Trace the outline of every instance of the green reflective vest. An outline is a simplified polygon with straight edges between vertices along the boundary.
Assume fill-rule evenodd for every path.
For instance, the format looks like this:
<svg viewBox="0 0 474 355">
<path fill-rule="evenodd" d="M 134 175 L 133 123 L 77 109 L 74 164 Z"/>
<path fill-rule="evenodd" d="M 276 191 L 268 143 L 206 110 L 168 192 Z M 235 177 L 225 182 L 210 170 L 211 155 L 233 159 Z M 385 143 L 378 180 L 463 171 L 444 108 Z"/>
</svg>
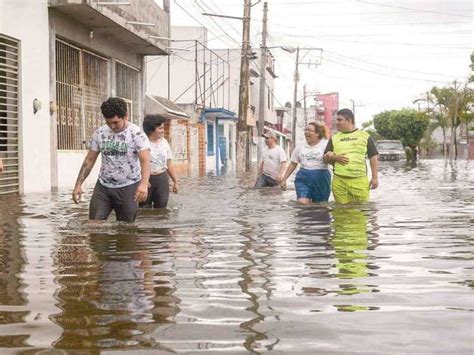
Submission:
<svg viewBox="0 0 474 355">
<path fill-rule="evenodd" d="M 335 162 L 334 167 L 334 174 L 343 177 L 361 177 L 367 175 L 366 160 L 368 140 L 370 136 L 367 132 L 360 130 L 355 130 L 355 131 L 348 133 L 339 132 L 332 137 L 333 148 L 335 155 L 340 155 L 344 154 L 349 158 L 349 163 L 345 165 Z"/>
</svg>

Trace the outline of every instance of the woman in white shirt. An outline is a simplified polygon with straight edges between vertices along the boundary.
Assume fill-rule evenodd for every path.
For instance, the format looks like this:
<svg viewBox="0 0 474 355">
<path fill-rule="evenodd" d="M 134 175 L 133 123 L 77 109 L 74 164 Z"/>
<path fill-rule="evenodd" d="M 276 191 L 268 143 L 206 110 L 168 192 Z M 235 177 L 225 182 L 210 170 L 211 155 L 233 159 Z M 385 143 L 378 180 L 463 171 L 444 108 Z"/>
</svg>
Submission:
<svg viewBox="0 0 474 355">
<path fill-rule="evenodd" d="M 172 152 L 169 143 L 164 137 L 164 127 L 165 117 L 158 115 L 148 115 L 144 118 L 143 125 L 144 131 L 150 142 L 151 173 L 149 182 L 150 182 L 147 200 L 142 206 L 143 207 L 165 208 L 168 202 L 170 190 L 169 183 L 169 177 L 173 182 L 173 192 L 178 194 L 178 181 L 172 163 Z"/>
<path fill-rule="evenodd" d="M 331 177 L 328 166 L 323 160 L 324 151 L 328 142 L 325 126 L 316 122 L 310 122 L 304 131 L 306 142 L 296 147 L 292 154 L 290 163 L 282 179 L 281 185 L 283 189 L 286 189 L 286 181 L 300 163 L 300 167 L 295 179 L 295 185 L 298 202 L 302 204 L 308 204 L 312 202 L 323 202 L 328 201 L 330 194 L 330 189 Z"/>
</svg>

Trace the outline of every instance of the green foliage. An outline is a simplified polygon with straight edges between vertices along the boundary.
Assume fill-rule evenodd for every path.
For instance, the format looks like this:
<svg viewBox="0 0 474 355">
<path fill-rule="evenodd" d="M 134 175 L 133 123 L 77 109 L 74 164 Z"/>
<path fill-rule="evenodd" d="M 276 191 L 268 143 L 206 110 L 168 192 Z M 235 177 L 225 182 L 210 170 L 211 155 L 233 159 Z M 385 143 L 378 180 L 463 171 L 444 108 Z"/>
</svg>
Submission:
<svg viewBox="0 0 474 355">
<path fill-rule="evenodd" d="M 375 141 L 382 140 L 386 138 L 382 136 L 375 130 L 375 129 L 373 126 L 373 120 L 369 120 L 371 121 L 364 122 L 362 125 L 362 130 L 366 131 Z"/>
<path fill-rule="evenodd" d="M 394 125 L 396 134 L 404 145 L 405 146 L 409 147 L 416 152 L 416 148 L 423 137 L 425 132 L 428 127 L 429 123 L 429 117 L 425 113 L 421 112 L 411 109 L 401 109 L 403 110 L 394 111 L 393 118 L 395 120 Z"/>
<path fill-rule="evenodd" d="M 384 111 L 380 113 L 375 115 L 373 120 L 374 124 L 374 127 L 378 134 L 386 139 L 390 139 L 394 140 L 399 139 L 398 135 L 395 128 L 395 120 L 393 119 L 394 113 L 397 111 L 394 110 L 390 111 Z"/>
<path fill-rule="evenodd" d="M 409 154 L 415 161 L 417 154 L 417 147 L 424 135 L 430 122 L 429 116 L 422 112 L 405 108 L 400 110 L 385 111 L 374 116 L 374 125 L 377 132 L 387 139 L 393 139 L 400 140 L 404 146 L 410 148 Z"/>
</svg>

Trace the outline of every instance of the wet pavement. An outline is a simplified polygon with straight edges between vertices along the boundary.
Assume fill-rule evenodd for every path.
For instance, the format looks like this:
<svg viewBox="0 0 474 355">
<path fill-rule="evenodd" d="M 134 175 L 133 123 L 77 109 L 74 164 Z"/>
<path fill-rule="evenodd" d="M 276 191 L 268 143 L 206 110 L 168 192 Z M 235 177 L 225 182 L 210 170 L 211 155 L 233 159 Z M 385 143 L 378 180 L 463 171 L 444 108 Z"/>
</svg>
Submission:
<svg viewBox="0 0 474 355">
<path fill-rule="evenodd" d="M 111 221 L 100 225 L 87 224 L 88 195 L 78 207 L 70 201 L 70 192 L 0 197 L 0 353 L 38 353 L 45 349 L 58 349 L 60 353 L 92 354 L 118 350 L 141 354 L 184 352 L 193 353 L 323 353 L 331 352 L 471 354 L 474 350 L 472 334 L 474 325 L 473 261 L 474 169 L 466 160 L 451 163 L 441 160 L 421 161 L 416 168 L 407 168 L 401 163 L 382 163 L 379 189 L 372 193 L 372 201 L 369 205 L 341 207 L 331 202 L 327 205 L 297 206 L 292 185 L 286 193 L 276 189 L 253 190 L 254 174 L 239 178 L 233 175 L 182 178 L 180 195 L 172 195 L 168 212 L 141 211 L 136 223 L 127 225 Z"/>
</svg>

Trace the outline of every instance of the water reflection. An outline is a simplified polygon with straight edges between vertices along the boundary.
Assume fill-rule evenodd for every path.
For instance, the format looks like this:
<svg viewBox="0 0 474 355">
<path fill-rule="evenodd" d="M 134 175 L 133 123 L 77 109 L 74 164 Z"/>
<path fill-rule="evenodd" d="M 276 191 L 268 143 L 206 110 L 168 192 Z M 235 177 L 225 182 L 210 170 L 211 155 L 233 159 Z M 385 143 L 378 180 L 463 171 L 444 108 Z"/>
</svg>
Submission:
<svg viewBox="0 0 474 355">
<path fill-rule="evenodd" d="M 37 353 L 44 350 L 65 353 L 96 353 L 119 350 L 140 353 L 188 352 L 193 353 L 261 353 L 273 350 L 278 353 L 314 353 L 373 352 L 373 339 L 384 339 L 378 343 L 380 353 L 472 353 L 472 216 L 474 212 L 474 174 L 466 162 L 420 161 L 414 168 L 381 163 L 380 188 L 373 192 L 371 205 L 338 206 L 334 204 L 300 206 L 294 202 L 294 191 L 253 190 L 254 175 L 238 177 L 231 175 L 182 178 L 183 193 L 174 196 L 168 212 L 142 211 L 134 224 L 107 223 L 87 226 L 87 204 L 71 205 L 68 190 L 55 195 L 45 194 L 0 198 L 0 352 Z M 439 342 L 446 334 L 450 334 L 450 342 Z"/>
<path fill-rule="evenodd" d="M 374 292 L 378 291 L 376 286 L 372 285 L 366 285 L 358 281 L 359 278 L 363 280 L 368 277 L 377 277 L 376 273 L 370 273 L 370 269 L 375 270 L 376 266 L 370 265 L 369 258 L 369 249 L 373 250 L 376 246 L 376 238 L 368 238 L 368 214 L 373 212 L 365 206 L 346 206 L 336 205 L 332 211 L 334 232 L 330 242 L 335 252 L 336 266 L 337 272 L 335 276 L 340 279 L 352 281 L 340 284 L 338 294 L 343 295 L 353 295 L 361 293 Z M 374 307 L 352 305 L 336 305 L 337 309 L 343 311 L 357 311 L 373 309 L 378 309 Z M 374 224 L 374 218 L 370 221 Z"/>
<path fill-rule="evenodd" d="M 55 342 L 55 347 L 64 349 L 157 347 L 156 343 L 151 335 L 160 324 L 165 324 L 173 321 L 173 317 L 178 311 L 179 300 L 174 296 L 173 275 L 170 269 L 161 268 L 166 262 L 158 257 L 163 250 L 169 250 L 173 232 L 168 229 L 154 229 L 153 234 L 146 237 L 139 236 L 133 228 L 123 229 L 116 234 L 104 233 L 91 233 L 85 236 L 64 236 L 55 254 L 56 267 L 59 271 L 57 281 L 61 288 L 57 295 L 62 312 L 54 316 L 54 321 L 64 329 L 62 336 Z"/>
</svg>

